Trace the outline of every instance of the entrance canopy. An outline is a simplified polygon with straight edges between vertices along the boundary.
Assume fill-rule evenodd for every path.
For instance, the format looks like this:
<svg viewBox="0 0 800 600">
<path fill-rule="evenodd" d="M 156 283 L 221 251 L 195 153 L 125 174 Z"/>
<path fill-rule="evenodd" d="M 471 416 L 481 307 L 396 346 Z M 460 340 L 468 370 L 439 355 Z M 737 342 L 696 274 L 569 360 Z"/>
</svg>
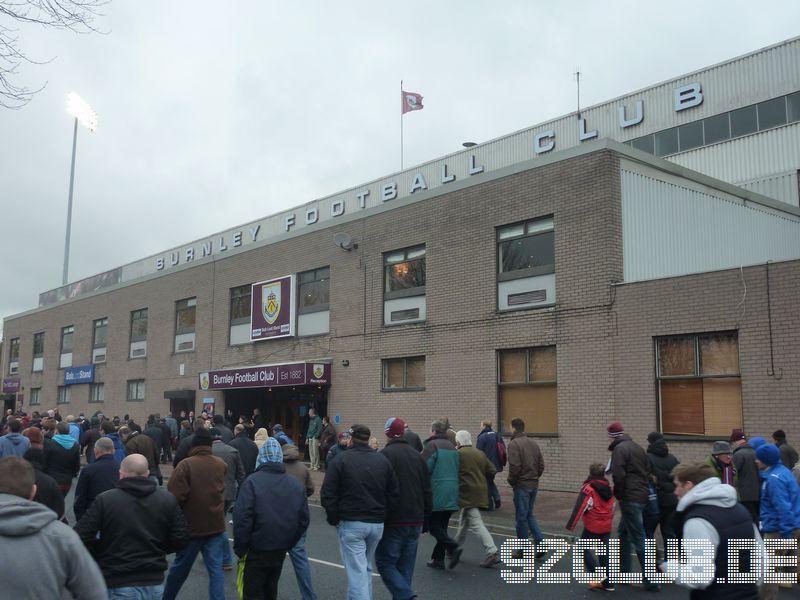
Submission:
<svg viewBox="0 0 800 600">
<path fill-rule="evenodd" d="M 331 363 L 297 362 L 293 363 L 249 366 L 203 372 L 199 373 L 199 389 L 204 391 L 211 390 L 225 390 L 229 389 L 310 385 L 331 385 Z"/>
</svg>

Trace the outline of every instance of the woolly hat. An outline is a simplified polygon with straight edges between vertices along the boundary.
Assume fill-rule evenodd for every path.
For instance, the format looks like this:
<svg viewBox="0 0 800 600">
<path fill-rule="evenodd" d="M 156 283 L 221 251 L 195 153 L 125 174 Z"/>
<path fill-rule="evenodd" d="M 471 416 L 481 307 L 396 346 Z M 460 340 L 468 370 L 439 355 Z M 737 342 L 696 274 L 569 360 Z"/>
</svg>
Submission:
<svg viewBox="0 0 800 600">
<path fill-rule="evenodd" d="M 749 444 L 754 450 L 756 450 L 765 444 L 766 444 L 766 442 L 765 438 L 758 436 L 750 439 Z"/>
<path fill-rule="evenodd" d="M 648 434 L 647 439 L 650 444 L 654 444 L 656 442 L 664 439 L 664 436 L 659 432 L 655 432 L 655 431 Z"/>
<path fill-rule="evenodd" d="M 780 429 L 775 431 L 772 435 L 773 439 L 774 439 L 778 441 L 785 441 L 786 439 L 786 434 L 784 430 Z"/>
<path fill-rule="evenodd" d="M 405 432 L 405 423 L 401 418 L 390 417 L 385 424 L 385 433 L 388 438 L 400 438 L 404 436 Z"/>
<path fill-rule="evenodd" d="M 615 421 L 608 426 L 607 430 L 609 437 L 615 438 L 620 436 L 624 434 L 624 430 L 623 426 L 619 421 Z"/>
<path fill-rule="evenodd" d="M 280 443 L 274 438 L 269 438 L 264 445 L 260 448 L 257 460 L 257 468 L 268 463 L 283 463 L 283 454 Z"/>
<path fill-rule="evenodd" d="M 780 449 L 776 446 L 772 444 L 765 444 L 756 449 L 756 458 L 766 465 L 771 466 L 778 464 L 780 461 Z"/>
<path fill-rule="evenodd" d="M 337 436 L 338 438 L 339 443 L 343 443 L 344 442 L 350 438 L 350 434 L 346 431 L 341 431 L 343 432 L 339 432 Z"/>
<path fill-rule="evenodd" d="M 745 440 L 747 439 L 746 435 L 742 429 L 733 429 L 729 439 L 731 443 L 741 440 Z"/>
<path fill-rule="evenodd" d="M 729 442 L 725 441 L 715 441 L 713 445 L 711 454 L 714 456 L 725 454 L 731 454 L 732 452 L 731 447 Z"/>
<path fill-rule="evenodd" d="M 195 432 L 192 439 L 191 446 L 192 448 L 200 446 L 212 446 L 213 442 L 213 439 L 210 433 L 206 429 L 202 429 Z"/>
<path fill-rule="evenodd" d="M 466 430 L 459 430 L 455 436 L 457 445 L 462 446 L 471 446 L 472 442 L 470 433 Z"/>
<path fill-rule="evenodd" d="M 368 442 L 371 436 L 371 431 L 367 426 L 360 424 L 355 424 L 351 427 L 349 432 L 355 441 L 363 442 L 364 443 Z"/>
</svg>

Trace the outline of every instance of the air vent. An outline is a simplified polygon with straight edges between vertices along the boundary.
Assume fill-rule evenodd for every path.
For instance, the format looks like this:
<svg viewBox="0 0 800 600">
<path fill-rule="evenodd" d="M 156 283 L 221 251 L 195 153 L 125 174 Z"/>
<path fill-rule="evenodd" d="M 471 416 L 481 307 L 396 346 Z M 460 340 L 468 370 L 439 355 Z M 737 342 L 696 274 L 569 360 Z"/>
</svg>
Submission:
<svg viewBox="0 0 800 600">
<path fill-rule="evenodd" d="M 547 294 L 545 289 L 535 290 L 527 292 L 514 294 L 509 294 L 507 298 L 508 306 L 517 306 L 544 302 L 547 298 Z"/>
<path fill-rule="evenodd" d="M 146 355 L 146 349 L 144 348 L 135 348 L 131 350 L 131 355 L 133 358 L 142 357 Z"/>
<path fill-rule="evenodd" d="M 177 349 L 178 351 L 182 351 L 193 350 L 194 348 L 194 341 L 187 341 L 179 344 Z"/>
<path fill-rule="evenodd" d="M 14 375 L 18 374 L 18 366 L 16 363 L 12 363 L 9 369 L 9 373 L 10 375 Z"/>
<path fill-rule="evenodd" d="M 95 363 L 104 363 L 106 360 L 106 354 L 96 354 L 93 359 L 94 364 Z"/>
<path fill-rule="evenodd" d="M 390 315 L 390 321 L 394 322 L 415 319 L 419 319 L 419 308 L 415 308 L 411 309 L 408 309 L 396 311 L 392 311 Z"/>
</svg>

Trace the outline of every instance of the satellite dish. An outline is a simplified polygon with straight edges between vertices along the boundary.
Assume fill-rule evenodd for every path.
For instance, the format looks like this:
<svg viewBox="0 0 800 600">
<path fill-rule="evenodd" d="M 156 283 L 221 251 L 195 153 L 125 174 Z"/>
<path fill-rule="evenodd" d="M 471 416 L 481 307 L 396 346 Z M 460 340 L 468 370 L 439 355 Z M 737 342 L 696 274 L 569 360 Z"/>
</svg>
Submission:
<svg viewBox="0 0 800 600">
<path fill-rule="evenodd" d="M 336 245 L 344 250 L 349 251 L 354 247 L 351 236 L 346 233 L 337 233 L 334 237 L 334 242 Z"/>
</svg>

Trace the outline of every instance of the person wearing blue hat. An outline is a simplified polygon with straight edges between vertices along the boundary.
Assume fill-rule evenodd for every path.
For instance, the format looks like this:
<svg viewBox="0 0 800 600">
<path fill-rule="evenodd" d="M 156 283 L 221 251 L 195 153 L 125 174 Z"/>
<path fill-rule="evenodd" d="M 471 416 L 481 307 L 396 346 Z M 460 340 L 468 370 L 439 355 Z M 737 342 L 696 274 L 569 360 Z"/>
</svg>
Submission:
<svg viewBox="0 0 800 600">
<path fill-rule="evenodd" d="M 773 444 L 765 444 L 756 449 L 756 462 L 763 475 L 760 506 L 760 514 L 762 529 L 765 539 L 789 539 L 800 540 L 800 487 L 791 472 L 781 461 L 781 450 Z M 773 600 L 777 597 L 778 585 L 774 583 L 764 583 L 762 598 L 766 600 Z M 777 555 L 797 554 L 797 548 L 793 550 L 776 551 Z M 790 570 L 795 574 L 794 581 L 797 581 L 797 566 Z"/>
</svg>

